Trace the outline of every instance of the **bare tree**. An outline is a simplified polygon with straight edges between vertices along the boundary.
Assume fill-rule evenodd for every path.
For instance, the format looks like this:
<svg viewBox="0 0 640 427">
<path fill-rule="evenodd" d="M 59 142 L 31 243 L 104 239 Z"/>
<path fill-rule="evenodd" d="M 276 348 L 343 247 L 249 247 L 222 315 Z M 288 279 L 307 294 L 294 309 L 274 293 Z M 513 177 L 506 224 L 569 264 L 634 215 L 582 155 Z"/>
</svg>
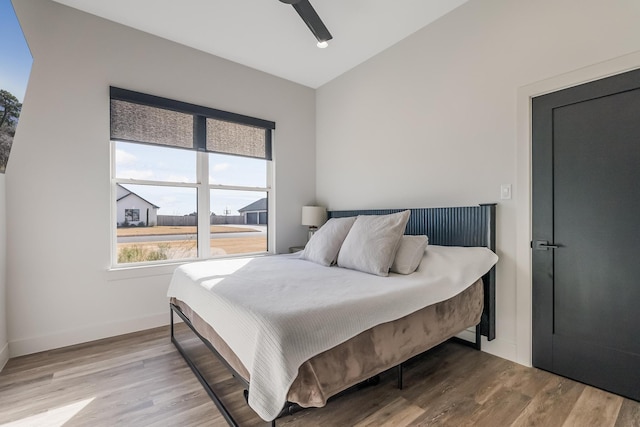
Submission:
<svg viewBox="0 0 640 427">
<path fill-rule="evenodd" d="M 18 120 L 22 106 L 16 97 L 9 92 L 5 90 L 0 90 L 0 129 L 4 126 L 14 128 Z"/>
<path fill-rule="evenodd" d="M 14 95 L 5 90 L 0 90 L 0 174 L 5 171 L 9 156 L 19 116 L 21 111 L 22 105 Z"/>
</svg>

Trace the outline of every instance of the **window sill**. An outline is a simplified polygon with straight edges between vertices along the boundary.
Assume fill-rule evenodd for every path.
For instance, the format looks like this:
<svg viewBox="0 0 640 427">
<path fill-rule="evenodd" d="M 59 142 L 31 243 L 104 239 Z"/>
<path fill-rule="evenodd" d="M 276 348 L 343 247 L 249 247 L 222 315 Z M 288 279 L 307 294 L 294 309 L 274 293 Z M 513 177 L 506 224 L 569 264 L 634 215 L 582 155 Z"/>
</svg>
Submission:
<svg viewBox="0 0 640 427">
<path fill-rule="evenodd" d="M 178 266 L 194 261 L 185 261 L 183 262 L 178 262 L 169 264 L 153 265 L 129 266 L 122 266 L 109 268 L 106 272 L 107 276 L 107 281 L 115 281 L 147 277 L 171 275 Z"/>
<path fill-rule="evenodd" d="M 195 259 L 181 261 L 177 261 L 172 263 L 154 264 L 131 266 L 125 266 L 111 267 L 106 271 L 107 281 L 116 281 L 140 278 L 160 276 L 171 276 L 176 268 L 184 264 L 196 262 L 201 262 L 219 259 L 229 259 L 249 257 L 259 257 L 272 255 L 272 253 L 265 252 L 265 253 L 242 254 L 240 255 L 221 258 Z"/>
</svg>

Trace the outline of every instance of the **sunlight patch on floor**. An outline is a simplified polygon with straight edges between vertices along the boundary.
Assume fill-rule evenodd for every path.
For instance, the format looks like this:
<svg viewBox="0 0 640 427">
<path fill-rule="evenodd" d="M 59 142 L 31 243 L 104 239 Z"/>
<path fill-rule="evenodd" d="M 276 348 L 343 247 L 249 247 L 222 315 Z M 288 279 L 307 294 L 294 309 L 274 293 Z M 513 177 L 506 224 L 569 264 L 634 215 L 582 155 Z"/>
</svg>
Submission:
<svg viewBox="0 0 640 427">
<path fill-rule="evenodd" d="M 3 424 L 0 424 L 0 427 L 61 427 L 70 420 L 96 398 L 94 397 L 57 408 L 48 410 L 48 411 L 19 420 Z"/>
</svg>

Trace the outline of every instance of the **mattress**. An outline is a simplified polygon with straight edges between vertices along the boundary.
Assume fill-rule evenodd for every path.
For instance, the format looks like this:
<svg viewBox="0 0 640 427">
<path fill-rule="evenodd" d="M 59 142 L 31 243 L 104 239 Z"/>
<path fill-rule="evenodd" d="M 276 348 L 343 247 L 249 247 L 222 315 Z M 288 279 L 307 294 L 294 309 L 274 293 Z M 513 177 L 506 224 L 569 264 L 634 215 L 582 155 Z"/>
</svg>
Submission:
<svg viewBox="0 0 640 427">
<path fill-rule="evenodd" d="M 287 394 L 287 400 L 303 407 L 320 407 L 325 405 L 328 398 L 370 377 L 388 369 L 443 342 L 462 331 L 479 323 L 482 314 L 484 297 L 482 279 L 478 280 L 460 293 L 448 299 L 428 306 L 396 320 L 383 323 L 366 330 L 342 343 L 311 358 L 302 364 Z M 199 333 L 206 338 L 234 370 L 246 380 L 250 381 L 249 371 L 212 326 L 205 321 L 186 303 L 176 298 L 171 298 L 171 302 L 178 306 Z"/>
</svg>

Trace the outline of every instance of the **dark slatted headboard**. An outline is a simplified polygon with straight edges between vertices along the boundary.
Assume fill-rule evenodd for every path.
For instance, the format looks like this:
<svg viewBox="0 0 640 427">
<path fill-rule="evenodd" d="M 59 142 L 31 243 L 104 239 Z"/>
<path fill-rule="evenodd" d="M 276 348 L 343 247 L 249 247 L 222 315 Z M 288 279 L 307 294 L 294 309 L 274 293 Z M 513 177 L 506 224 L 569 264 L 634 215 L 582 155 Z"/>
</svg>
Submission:
<svg viewBox="0 0 640 427">
<path fill-rule="evenodd" d="M 454 246 L 478 246 L 487 247 L 495 252 L 496 236 L 495 232 L 496 222 L 496 204 L 483 204 L 478 206 L 466 207 L 426 208 L 411 209 L 411 214 L 404 234 L 415 235 L 423 234 L 429 236 L 429 245 Z M 485 291 L 484 296 L 484 309 L 481 322 L 481 333 L 491 340 L 495 339 L 495 265 L 483 278 Z M 363 210 L 329 211 L 329 218 L 333 218 L 363 215 L 379 215 L 399 212 L 406 209 L 384 209 L 382 210 Z"/>
</svg>

